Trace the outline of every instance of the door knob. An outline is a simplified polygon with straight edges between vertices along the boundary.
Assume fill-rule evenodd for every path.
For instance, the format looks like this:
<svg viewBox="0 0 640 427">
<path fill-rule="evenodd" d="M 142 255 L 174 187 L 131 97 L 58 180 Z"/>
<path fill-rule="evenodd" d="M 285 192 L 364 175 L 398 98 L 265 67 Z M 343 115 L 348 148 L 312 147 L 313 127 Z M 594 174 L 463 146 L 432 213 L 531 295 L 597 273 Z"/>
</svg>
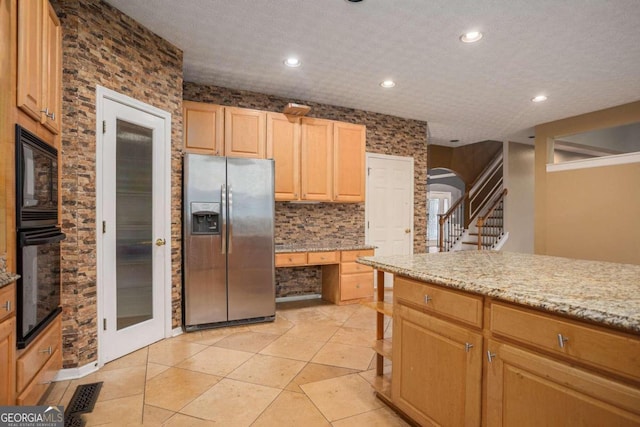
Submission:
<svg viewBox="0 0 640 427">
<path fill-rule="evenodd" d="M 166 240 L 164 239 L 162 239 L 158 238 L 155 243 L 157 247 L 158 246 L 164 246 L 166 244 Z"/>
<path fill-rule="evenodd" d="M 405 228 L 405 233 L 408 234 L 412 231 L 408 228 L 406 230 Z"/>
</svg>

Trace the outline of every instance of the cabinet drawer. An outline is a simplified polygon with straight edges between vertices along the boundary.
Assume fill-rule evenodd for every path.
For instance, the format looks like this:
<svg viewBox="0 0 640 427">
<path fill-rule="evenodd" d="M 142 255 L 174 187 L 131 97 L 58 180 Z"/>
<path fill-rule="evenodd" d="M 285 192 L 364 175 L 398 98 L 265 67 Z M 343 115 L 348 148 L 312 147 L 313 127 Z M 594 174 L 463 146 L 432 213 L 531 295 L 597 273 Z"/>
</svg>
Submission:
<svg viewBox="0 0 640 427">
<path fill-rule="evenodd" d="M 18 392 L 22 391 L 48 361 L 51 357 L 53 353 L 59 349 L 61 345 L 61 325 L 60 316 L 58 316 L 36 341 L 32 342 L 24 352 L 20 356 L 17 361 L 16 381 L 16 385 Z"/>
<path fill-rule="evenodd" d="M 13 283 L 1 288 L 0 289 L 0 320 L 4 319 L 12 315 L 15 311 L 15 284 Z"/>
<path fill-rule="evenodd" d="M 374 254 L 374 250 L 372 249 L 368 249 L 364 250 L 344 251 L 341 252 L 341 261 L 343 262 L 350 261 L 354 261 L 358 259 L 356 258 L 367 256 L 373 256 Z"/>
<path fill-rule="evenodd" d="M 294 266 L 307 265 L 307 252 L 300 252 L 298 253 L 283 253 L 275 254 L 275 266 L 278 267 Z"/>
<path fill-rule="evenodd" d="M 340 300 L 347 300 L 371 297 L 373 296 L 373 273 L 361 273 L 359 274 L 342 275 L 340 281 Z"/>
<path fill-rule="evenodd" d="M 631 377 L 635 379 L 640 379 L 640 339 L 620 333 L 611 332 L 595 326 L 585 326 L 547 314 L 499 303 L 491 303 L 491 332 L 575 360 L 609 371 Z"/>
<path fill-rule="evenodd" d="M 334 264 L 338 263 L 339 259 L 339 251 L 330 251 L 328 252 L 308 252 L 307 262 L 309 265 L 326 264 Z"/>
<path fill-rule="evenodd" d="M 440 286 L 427 284 L 402 277 L 396 276 L 394 283 L 394 298 L 401 299 L 409 303 L 424 309 L 429 312 L 440 314 L 473 326 L 482 327 L 483 303 L 483 297 L 476 296 L 447 289 Z"/>
<path fill-rule="evenodd" d="M 40 371 L 33 380 L 18 397 L 16 403 L 18 405 L 36 405 L 42 397 L 62 366 L 62 354 L 61 350 L 56 350 L 51 356 Z"/>
<path fill-rule="evenodd" d="M 349 274 L 358 273 L 373 272 L 373 268 L 365 265 L 359 264 L 355 262 L 343 262 L 341 265 L 341 274 Z"/>
</svg>

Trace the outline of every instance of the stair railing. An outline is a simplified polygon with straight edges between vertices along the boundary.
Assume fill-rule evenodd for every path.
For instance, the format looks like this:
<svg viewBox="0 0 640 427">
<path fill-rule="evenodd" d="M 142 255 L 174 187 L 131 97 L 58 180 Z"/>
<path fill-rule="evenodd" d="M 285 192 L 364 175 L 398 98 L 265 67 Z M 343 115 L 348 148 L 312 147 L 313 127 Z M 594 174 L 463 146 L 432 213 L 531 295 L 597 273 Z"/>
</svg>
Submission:
<svg viewBox="0 0 640 427">
<path fill-rule="evenodd" d="M 444 252 L 449 251 L 464 232 L 465 226 L 465 200 L 468 200 L 468 191 L 463 197 L 459 198 L 445 214 L 439 214 L 439 251 Z"/>
<path fill-rule="evenodd" d="M 484 216 L 479 217 L 476 224 L 478 231 L 478 250 L 487 249 L 492 249 L 504 234 L 504 199 L 508 192 L 508 191 L 505 187 L 502 192 L 495 199 Z"/>
</svg>

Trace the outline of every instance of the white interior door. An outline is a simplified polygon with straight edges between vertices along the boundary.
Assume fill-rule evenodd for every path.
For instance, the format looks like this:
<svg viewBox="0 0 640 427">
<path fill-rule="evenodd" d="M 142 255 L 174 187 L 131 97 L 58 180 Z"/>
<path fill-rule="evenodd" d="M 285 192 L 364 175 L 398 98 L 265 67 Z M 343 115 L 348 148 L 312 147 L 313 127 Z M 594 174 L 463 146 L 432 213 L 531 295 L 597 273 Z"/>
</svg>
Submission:
<svg viewBox="0 0 640 427">
<path fill-rule="evenodd" d="M 169 265 L 170 261 L 169 229 L 170 219 L 170 192 L 167 188 L 169 169 L 167 153 L 168 136 L 166 118 L 106 97 L 98 100 L 101 110 L 99 115 L 103 121 L 101 142 L 98 146 L 99 182 L 99 273 L 98 277 L 101 337 L 99 343 L 102 364 L 141 348 L 167 336 L 166 325 L 171 312 L 167 310 L 167 289 L 170 285 Z"/>
<path fill-rule="evenodd" d="M 397 255 L 408 255 L 413 253 L 413 158 L 367 153 L 367 171 L 365 217 L 366 222 L 365 235 L 366 244 L 376 245 L 376 256 Z M 392 275 L 385 272 L 385 287 L 392 287 Z"/>
</svg>

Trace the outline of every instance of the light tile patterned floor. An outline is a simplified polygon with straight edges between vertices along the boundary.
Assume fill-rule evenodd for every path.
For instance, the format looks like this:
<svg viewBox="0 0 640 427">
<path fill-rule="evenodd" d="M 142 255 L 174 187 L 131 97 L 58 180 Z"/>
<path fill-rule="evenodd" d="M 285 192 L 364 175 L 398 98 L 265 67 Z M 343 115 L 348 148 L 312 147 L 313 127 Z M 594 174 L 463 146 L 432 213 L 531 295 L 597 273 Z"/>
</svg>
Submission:
<svg viewBox="0 0 640 427">
<path fill-rule="evenodd" d="M 375 312 L 360 305 L 337 306 L 318 300 L 277 304 L 277 319 L 271 323 L 215 329 L 183 334 L 157 343 L 107 364 L 97 372 L 78 380 L 55 383 L 44 404 L 67 404 L 78 384 L 104 381 L 94 412 L 84 415 L 88 425 L 203 426 L 341 426 L 407 426 L 405 422 L 376 398 L 370 384 L 375 378 L 375 358 L 370 346 L 375 338 Z M 391 335 L 391 322 L 387 321 L 386 337 Z"/>
</svg>

